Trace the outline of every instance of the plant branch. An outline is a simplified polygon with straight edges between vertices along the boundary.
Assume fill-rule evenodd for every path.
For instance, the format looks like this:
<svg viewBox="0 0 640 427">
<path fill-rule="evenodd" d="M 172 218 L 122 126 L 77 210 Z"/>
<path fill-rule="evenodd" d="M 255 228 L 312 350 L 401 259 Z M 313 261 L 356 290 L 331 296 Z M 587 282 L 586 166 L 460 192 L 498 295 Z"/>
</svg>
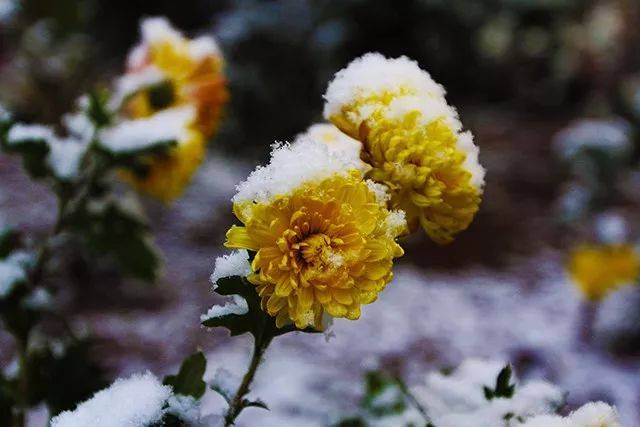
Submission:
<svg viewBox="0 0 640 427">
<path fill-rule="evenodd" d="M 265 352 L 274 337 L 270 334 L 266 334 L 261 337 L 255 339 L 253 353 L 249 367 L 239 387 L 234 396 L 229 403 L 229 407 L 225 416 L 225 427 L 234 425 L 236 419 L 249 402 L 245 398 L 249 391 L 250 386 L 255 376 L 257 370 L 263 358 Z"/>
<path fill-rule="evenodd" d="M 431 426 L 431 420 L 428 413 L 424 407 L 416 398 L 410 391 L 406 385 L 402 380 L 402 379 L 396 376 L 394 378 L 398 386 L 403 394 L 410 403 L 421 415 L 424 419 L 427 424 L 427 426 Z"/>
</svg>

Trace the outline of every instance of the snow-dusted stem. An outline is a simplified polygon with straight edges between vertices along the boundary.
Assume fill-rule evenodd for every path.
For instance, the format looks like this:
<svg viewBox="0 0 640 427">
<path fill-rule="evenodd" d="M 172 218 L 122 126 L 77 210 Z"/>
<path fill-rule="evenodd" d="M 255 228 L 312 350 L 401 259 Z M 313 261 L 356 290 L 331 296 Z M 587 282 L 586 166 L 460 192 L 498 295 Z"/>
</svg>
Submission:
<svg viewBox="0 0 640 427">
<path fill-rule="evenodd" d="M 252 382 L 259 366 L 262 361 L 265 352 L 274 337 L 266 333 L 264 336 L 255 339 L 253 353 L 249 367 L 243 378 L 241 383 L 234 396 L 229 403 L 229 407 L 225 416 L 225 427 L 234 425 L 236 419 L 244 408 L 250 403 L 245 398 L 249 391 Z"/>
<path fill-rule="evenodd" d="M 425 408 L 411 392 L 403 381 L 397 376 L 395 379 L 400 389 L 406 398 L 422 416 L 426 423 L 427 427 L 432 426 L 430 418 Z"/>
</svg>

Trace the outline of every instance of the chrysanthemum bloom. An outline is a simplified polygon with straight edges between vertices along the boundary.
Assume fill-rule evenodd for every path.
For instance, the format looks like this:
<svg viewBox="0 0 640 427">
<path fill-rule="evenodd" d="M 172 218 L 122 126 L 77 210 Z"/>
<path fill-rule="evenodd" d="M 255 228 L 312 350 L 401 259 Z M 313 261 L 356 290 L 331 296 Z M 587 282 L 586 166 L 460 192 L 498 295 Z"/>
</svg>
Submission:
<svg viewBox="0 0 640 427">
<path fill-rule="evenodd" d="M 233 226 L 227 233 L 226 247 L 244 249 L 255 252 L 248 280 L 256 286 L 264 310 L 275 317 L 279 327 L 292 322 L 299 328 L 312 327 L 322 329 L 323 317 L 327 316 L 357 319 L 360 315 L 361 305 L 373 302 L 392 277 L 393 259 L 404 253 L 394 239 L 406 228 L 403 213 L 387 210 L 384 190 L 380 185 L 366 182 L 353 159 L 331 154 L 323 142 L 308 139 L 292 145 L 275 146 L 269 166 L 256 169 L 244 183 L 240 184 L 238 193 L 234 198 L 234 212 L 243 226 Z"/>
<path fill-rule="evenodd" d="M 391 207 L 405 210 L 409 226 L 413 230 L 420 225 L 433 240 L 439 243 L 450 243 L 456 234 L 468 227 L 479 208 L 484 184 L 484 170 L 478 162 L 478 151 L 469 132 L 463 132 L 455 110 L 446 103 L 443 88 L 414 62 L 405 57 L 388 59 L 379 54 L 368 54 L 353 61 L 348 67 L 337 73 L 326 93 L 325 117 L 350 136 L 362 142 L 362 159 L 373 167 L 367 177 L 389 187 L 391 194 Z"/>
<path fill-rule="evenodd" d="M 570 255 L 567 268 L 572 280 L 588 300 L 599 301 L 609 293 L 625 285 L 632 284 L 640 278 L 640 254 L 632 245 L 621 244 L 586 244 L 578 247 Z"/>
<path fill-rule="evenodd" d="M 127 178 L 139 189 L 168 202 L 180 195 L 204 157 L 207 142 L 216 130 L 222 109 L 228 98 L 223 69 L 223 58 L 215 41 L 210 37 L 200 37 L 190 41 L 177 31 L 163 18 L 152 18 L 144 21 L 141 25 L 143 40 L 130 54 L 128 60 L 128 72 L 118 81 L 115 100 L 124 102 L 119 107 L 125 117 L 135 119 L 148 117 L 169 109 L 193 106 L 195 113 L 193 119 L 186 123 L 184 135 L 169 152 L 151 156 L 145 161 L 147 168 L 143 175 L 126 173 Z"/>
</svg>

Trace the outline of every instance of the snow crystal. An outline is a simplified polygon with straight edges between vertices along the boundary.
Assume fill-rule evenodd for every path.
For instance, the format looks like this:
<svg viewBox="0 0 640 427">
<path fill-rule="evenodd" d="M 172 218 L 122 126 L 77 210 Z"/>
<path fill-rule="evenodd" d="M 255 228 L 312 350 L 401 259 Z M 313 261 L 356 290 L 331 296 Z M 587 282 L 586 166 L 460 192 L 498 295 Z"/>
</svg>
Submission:
<svg viewBox="0 0 640 427">
<path fill-rule="evenodd" d="M 210 278 L 211 282 L 214 284 L 214 289 L 217 281 L 221 278 L 236 276 L 246 277 L 251 273 L 251 269 L 249 261 L 249 253 L 245 250 L 236 250 L 231 253 L 216 258 L 214 270 Z"/>
<path fill-rule="evenodd" d="M 166 17 L 151 17 L 143 20 L 140 25 L 141 29 L 142 37 L 144 41 L 150 43 L 161 40 L 179 40 L 182 38 L 182 34 L 171 26 L 171 24 Z"/>
<path fill-rule="evenodd" d="M 47 164 L 51 169 L 56 177 L 63 180 L 71 180 L 79 174 L 80 167 L 82 159 L 87 147 L 85 144 L 81 143 L 76 140 L 71 138 L 63 139 L 54 138 L 49 141 L 50 150 L 46 160 Z"/>
<path fill-rule="evenodd" d="M 23 268 L 15 262 L 10 259 L 0 260 L 0 298 L 5 298 L 10 295 L 16 286 L 27 279 L 26 274 Z"/>
<path fill-rule="evenodd" d="M 94 135 L 95 129 L 94 125 L 84 112 L 77 112 L 63 115 L 62 121 L 69 134 L 76 138 L 81 142 L 87 144 L 90 142 Z"/>
<path fill-rule="evenodd" d="M 43 288 L 37 288 L 32 292 L 24 299 L 22 304 L 26 308 L 33 310 L 41 310 L 48 307 L 52 305 L 53 301 L 52 296 L 50 292 Z"/>
<path fill-rule="evenodd" d="M 241 383 L 241 378 L 234 373 L 220 366 L 215 372 L 214 377 L 212 381 L 213 386 L 222 393 L 225 397 L 232 397 L 236 392 L 238 390 Z"/>
<path fill-rule="evenodd" d="M 471 184 L 480 190 L 484 187 L 485 179 L 485 170 L 479 162 L 479 148 L 474 143 L 472 133 L 468 131 L 458 134 L 457 147 L 466 154 L 465 161 L 463 165 L 464 168 L 471 173 Z"/>
<path fill-rule="evenodd" d="M 298 140 L 295 144 L 273 144 L 270 163 L 266 166 L 260 166 L 253 171 L 246 180 L 237 186 L 237 194 L 232 198 L 233 202 L 253 201 L 258 202 L 267 202 L 275 196 L 286 194 L 302 184 L 306 182 L 327 178 L 335 174 L 345 173 L 349 170 L 358 170 L 361 166 L 352 157 L 343 153 L 331 153 L 324 142 L 308 139 Z"/>
<path fill-rule="evenodd" d="M 414 95 L 425 95 L 429 97 L 443 97 L 445 92 L 442 86 L 436 83 L 426 71 L 422 70 L 416 62 L 404 56 L 397 58 L 386 58 L 378 53 L 369 53 L 352 61 L 348 66 L 337 73 L 328 88 L 324 96 L 326 102 L 324 110 L 324 117 L 328 118 L 340 112 L 341 108 L 357 99 L 372 93 L 389 92 L 397 92 L 402 89 L 410 89 Z"/>
<path fill-rule="evenodd" d="M 90 399 L 78 405 L 75 410 L 63 412 L 51 420 L 51 427 L 110 427 L 121 426 L 142 427 L 158 421 L 163 417 L 165 403 L 172 393 L 170 386 L 165 386 L 152 374 L 148 372 L 144 374 L 137 374 L 125 379 L 118 379 L 108 388 L 97 393 Z"/>
<path fill-rule="evenodd" d="M 248 313 L 249 309 L 247 303 L 245 299 L 239 296 L 234 295 L 231 302 L 226 302 L 224 306 L 216 305 L 212 306 L 207 313 L 201 316 L 201 322 L 211 319 L 229 315 L 233 314 L 236 315 L 242 315 Z"/>
<path fill-rule="evenodd" d="M 41 140 L 48 141 L 56 138 L 54 133 L 51 127 L 37 124 L 33 125 L 29 125 L 18 123 L 12 126 L 7 135 L 7 142 L 10 144 L 17 144 L 24 141 L 35 140 Z"/>
<path fill-rule="evenodd" d="M 124 152 L 142 150 L 163 141 L 170 141 L 174 140 L 179 143 L 181 138 L 184 134 L 187 126 L 193 120 L 195 112 L 193 107 L 188 106 L 168 109 L 155 114 L 148 118 L 125 121 L 111 128 L 106 129 L 100 133 L 100 143 L 105 147 L 114 152 Z"/>
<path fill-rule="evenodd" d="M 401 233 L 407 228 L 406 215 L 403 210 L 394 210 L 390 211 L 385 221 L 384 227 L 388 230 L 389 234 L 394 237 Z"/>
<path fill-rule="evenodd" d="M 377 202 L 382 205 L 385 205 L 390 198 L 388 191 L 388 187 L 386 185 L 367 179 L 366 183 L 372 193 L 373 192 L 375 194 Z"/>
</svg>

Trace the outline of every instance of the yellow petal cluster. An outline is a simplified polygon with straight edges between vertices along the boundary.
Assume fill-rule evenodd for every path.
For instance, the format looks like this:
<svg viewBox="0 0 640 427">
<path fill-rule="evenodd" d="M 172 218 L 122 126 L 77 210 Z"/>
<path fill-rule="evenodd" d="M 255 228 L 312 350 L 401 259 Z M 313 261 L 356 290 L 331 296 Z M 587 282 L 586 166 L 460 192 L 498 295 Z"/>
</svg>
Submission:
<svg viewBox="0 0 640 427">
<path fill-rule="evenodd" d="M 243 225 L 233 227 L 228 231 L 225 246 L 230 248 L 247 249 L 256 253 L 251 265 L 252 272 L 247 279 L 257 287 L 265 312 L 275 317 L 278 327 L 293 322 L 298 328 L 313 327 L 321 330 L 323 315 L 353 319 L 359 318 L 362 305 L 375 301 L 379 293 L 392 278 L 392 260 L 404 253 L 394 239 L 404 231 L 404 222 L 394 217 L 399 213 L 389 211 L 362 177 L 361 172 L 354 169 L 347 173 L 336 174 L 318 181 L 305 182 L 291 191 L 262 202 L 238 201 L 234 202 L 234 213 Z"/>
<path fill-rule="evenodd" d="M 224 61 L 213 39 L 206 37 L 190 40 L 172 28 L 166 20 L 159 18 L 152 18 L 142 23 L 144 41 L 130 53 L 127 75 L 136 75 L 151 71 L 158 72 L 162 77 L 160 82 L 138 91 L 127 99 L 122 107 L 122 112 L 125 117 L 132 119 L 145 118 L 167 109 L 189 105 L 195 109 L 195 117 L 185 125 L 184 136 L 166 153 L 152 155 L 144 160 L 146 171 L 143 175 L 125 172 L 124 177 L 138 189 L 167 202 L 171 201 L 180 195 L 203 160 L 207 142 L 217 129 L 222 109 L 228 98 L 223 68 Z"/>
<path fill-rule="evenodd" d="M 586 244 L 578 247 L 571 253 L 568 262 L 567 269 L 574 284 L 588 300 L 599 301 L 611 292 L 625 285 L 632 284 L 640 279 L 640 254 L 633 246 L 625 244 Z"/>
<path fill-rule="evenodd" d="M 455 235 L 469 226 L 478 210 L 481 201 L 484 171 L 477 161 L 477 149 L 470 134 L 460 132 L 460 124 L 454 110 L 446 104 L 443 91 L 427 74 L 406 58 L 388 59 L 376 54 L 367 54 L 338 74 L 329 87 L 326 96 L 325 117 L 344 132 L 362 143 L 362 159 L 372 167 L 367 177 L 387 186 L 391 193 L 391 207 L 405 210 L 410 229 L 414 230 L 420 225 L 435 242 L 442 244 L 451 242 Z"/>
</svg>

